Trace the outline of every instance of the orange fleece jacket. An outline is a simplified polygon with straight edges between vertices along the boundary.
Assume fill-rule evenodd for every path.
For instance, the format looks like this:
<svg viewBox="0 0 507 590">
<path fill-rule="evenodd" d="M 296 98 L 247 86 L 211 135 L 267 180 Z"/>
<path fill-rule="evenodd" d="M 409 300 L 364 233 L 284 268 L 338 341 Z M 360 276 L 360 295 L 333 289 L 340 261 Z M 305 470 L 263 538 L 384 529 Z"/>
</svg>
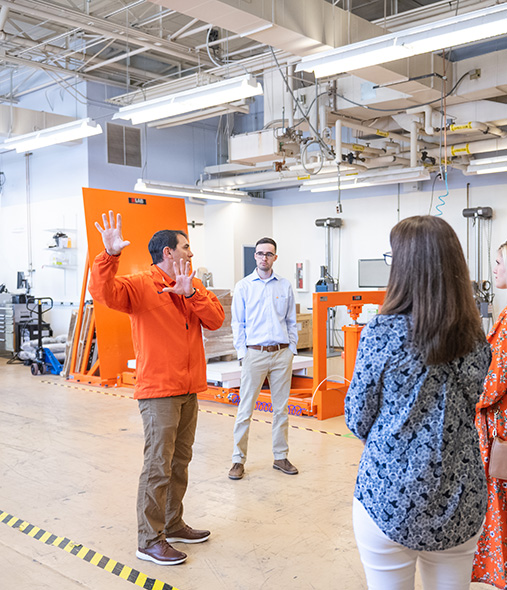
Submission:
<svg viewBox="0 0 507 590">
<path fill-rule="evenodd" d="M 190 393 L 198 393 L 207 390 L 206 367 L 201 326 L 211 330 L 219 329 L 225 317 L 223 308 L 215 295 L 207 290 L 198 279 L 193 279 L 193 285 L 196 291 L 190 298 L 160 291 L 165 287 L 173 285 L 174 281 L 156 265 L 145 271 L 120 277 L 115 277 L 119 264 L 119 256 L 111 256 L 105 251 L 96 257 L 89 282 L 89 292 L 95 300 L 113 309 L 130 314 L 136 363 L 137 380 L 134 397 L 138 399 L 166 397 Z"/>
</svg>

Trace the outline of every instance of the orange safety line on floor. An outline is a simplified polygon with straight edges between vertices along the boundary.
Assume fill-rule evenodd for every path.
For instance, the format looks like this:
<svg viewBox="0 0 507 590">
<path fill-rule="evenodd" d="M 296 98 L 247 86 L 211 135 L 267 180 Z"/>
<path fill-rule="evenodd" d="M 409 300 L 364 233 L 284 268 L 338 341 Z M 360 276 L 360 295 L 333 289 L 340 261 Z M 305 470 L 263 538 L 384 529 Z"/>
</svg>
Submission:
<svg viewBox="0 0 507 590">
<path fill-rule="evenodd" d="M 169 584 L 154 578 L 150 578 L 141 572 L 118 562 L 78 543 L 73 542 L 67 538 L 58 536 L 20 519 L 6 512 L 0 510 L 0 521 L 12 528 L 16 529 L 30 537 L 44 543 L 44 544 L 54 546 L 65 551 L 106 571 L 138 586 L 147 590 L 178 590 L 177 588 Z"/>
</svg>

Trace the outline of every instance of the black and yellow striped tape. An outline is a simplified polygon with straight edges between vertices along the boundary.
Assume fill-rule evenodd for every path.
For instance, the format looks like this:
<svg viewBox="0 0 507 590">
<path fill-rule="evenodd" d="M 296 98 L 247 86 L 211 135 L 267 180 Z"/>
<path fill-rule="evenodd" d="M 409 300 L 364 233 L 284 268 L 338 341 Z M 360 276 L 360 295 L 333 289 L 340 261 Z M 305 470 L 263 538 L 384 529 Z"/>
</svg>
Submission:
<svg viewBox="0 0 507 590">
<path fill-rule="evenodd" d="M 0 511 L 0 521 L 8 526 L 21 532 L 47 545 L 51 545 L 63 550 L 108 572 L 113 574 L 146 590 L 178 590 L 177 588 L 165 582 L 149 577 L 143 573 L 130 567 L 120 563 L 89 548 L 74 542 L 67 538 L 58 536 L 20 519 L 6 512 Z"/>
<path fill-rule="evenodd" d="M 131 396 L 113 393 L 111 390 L 95 389 L 70 385 L 66 383 L 59 383 L 52 381 L 40 381 L 43 383 L 54 385 L 59 385 L 69 389 L 73 389 L 104 394 L 110 396 L 131 399 L 135 399 Z M 339 437 L 357 439 L 352 433 L 338 433 L 317 429 L 313 429 L 308 427 L 291 424 L 290 427 L 294 429 L 303 430 L 311 432 Z M 222 412 L 218 412 L 199 408 L 199 412 L 200 412 L 236 418 L 236 415 Z M 258 418 L 252 417 L 252 421 L 271 425 L 272 421 L 263 420 Z"/>
<path fill-rule="evenodd" d="M 95 388 L 72 385 L 67 382 L 63 383 L 59 383 L 55 381 L 41 380 L 40 382 L 45 384 L 62 386 L 67 389 L 71 389 L 96 393 L 100 393 L 104 395 L 121 398 L 130 399 L 134 399 L 132 395 L 127 395 L 116 393 L 111 389 L 103 388 Z"/>
<path fill-rule="evenodd" d="M 309 428 L 307 427 L 290 424 L 290 428 L 301 430 L 340 437 L 343 437 L 355 439 L 357 438 L 351 433 L 339 433 Z M 200 412 L 236 418 L 236 414 L 231 414 L 208 410 L 199 408 Z M 252 416 L 252 421 L 271 425 L 273 423 L 271 421 L 263 420 L 253 417 Z"/>
</svg>

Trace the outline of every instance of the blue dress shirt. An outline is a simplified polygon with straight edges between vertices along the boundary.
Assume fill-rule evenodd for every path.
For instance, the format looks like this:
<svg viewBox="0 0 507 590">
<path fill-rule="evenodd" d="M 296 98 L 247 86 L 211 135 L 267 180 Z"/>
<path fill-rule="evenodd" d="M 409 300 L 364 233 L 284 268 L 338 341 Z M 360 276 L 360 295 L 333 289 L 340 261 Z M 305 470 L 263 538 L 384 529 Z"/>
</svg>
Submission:
<svg viewBox="0 0 507 590">
<path fill-rule="evenodd" d="M 247 345 L 266 345 L 287 343 L 293 354 L 297 353 L 296 345 L 298 337 L 296 319 L 296 311 L 294 295 L 290 282 L 274 273 L 267 279 L 261 279 L 255 269 L 251 274 L 240 281 L 235 287 L 231 310 L 234 345 L 240 359 L 245 357 Z"/>
</svg>

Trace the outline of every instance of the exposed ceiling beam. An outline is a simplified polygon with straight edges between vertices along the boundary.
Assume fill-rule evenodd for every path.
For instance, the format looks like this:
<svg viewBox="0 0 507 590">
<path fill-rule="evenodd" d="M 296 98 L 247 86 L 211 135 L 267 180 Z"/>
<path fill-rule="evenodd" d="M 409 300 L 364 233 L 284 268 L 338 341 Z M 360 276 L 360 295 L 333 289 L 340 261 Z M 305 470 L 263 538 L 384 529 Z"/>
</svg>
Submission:
<svg viewBox="0 0 507 590">
<path fill-rule="evenodd" d="M 129 65 L 127 71 L 127 67 L 121 64 L 109 64 L 110 68 L 126 79 L 128 74 L 137 77 L 138 79 L 146 82 L 152 80 L 146 71 Z M 71 58 L 76 52 L 75 50 L 70 51 L 57 46 L 47 46 L 46 48 L 50 55 L 52 61 Z M 28 48 L 30 50 L 40 47 L 39 43 L 31 40 L 20 38 L 15 38 L 9 35 L 4 43 L 8 46 L 20 46 Z M 97 54 L 83 56 L 87 59 L 83 63 L 99 64 L 101 68 L 104 60 L 99 59 Z M 21 58 L 26 60 L 30 67 L 41 69 L 42 64 L 53 65 L 47 61 L 43 62 Z M 0 63 L 4 60 L 14 62 L 13 57 L 20 58 L 24 52 L 20 52 L 15 57 L 7 53 L 2 57 L 0 55 Z M 65 73 L 75 75 L 81 75 L 81 65 L 74 70 L 64 68 Z M 86 45 L 86 49 L 98 43 L 106 43 L 106 40 L 101 38 Z M 103 83 L 105 82 L 104 78 L 98 76 L 88 78 L 92 81 Z M 175 67 L 175 60 L 166 62 L 168 66 Z M 109 44 L 115 42 L 110 39 Z M 83 48 L 79 51 L 83 52 Z M 44 53 L 44 60 L 46 58 Z"/>
<path fill-rule="evenodd" d="M 13 12 L 55 22 L 68 28 L 70 22 L 74 26 L 79 26 L 82 30 L 100 34 L 118 41 L 135 45 L 139 45 L 161 54 L 176 57 L 181 60 L 193 63 L 211 63 L 207 56 L 170 41 L 124 26 L 99 18 L 84 14 L 79 11 L 61 7 L 57 7 L 53 4 L 44 0 L 0 0 L 0 6 L 6 6 Z"/>
</svg>

